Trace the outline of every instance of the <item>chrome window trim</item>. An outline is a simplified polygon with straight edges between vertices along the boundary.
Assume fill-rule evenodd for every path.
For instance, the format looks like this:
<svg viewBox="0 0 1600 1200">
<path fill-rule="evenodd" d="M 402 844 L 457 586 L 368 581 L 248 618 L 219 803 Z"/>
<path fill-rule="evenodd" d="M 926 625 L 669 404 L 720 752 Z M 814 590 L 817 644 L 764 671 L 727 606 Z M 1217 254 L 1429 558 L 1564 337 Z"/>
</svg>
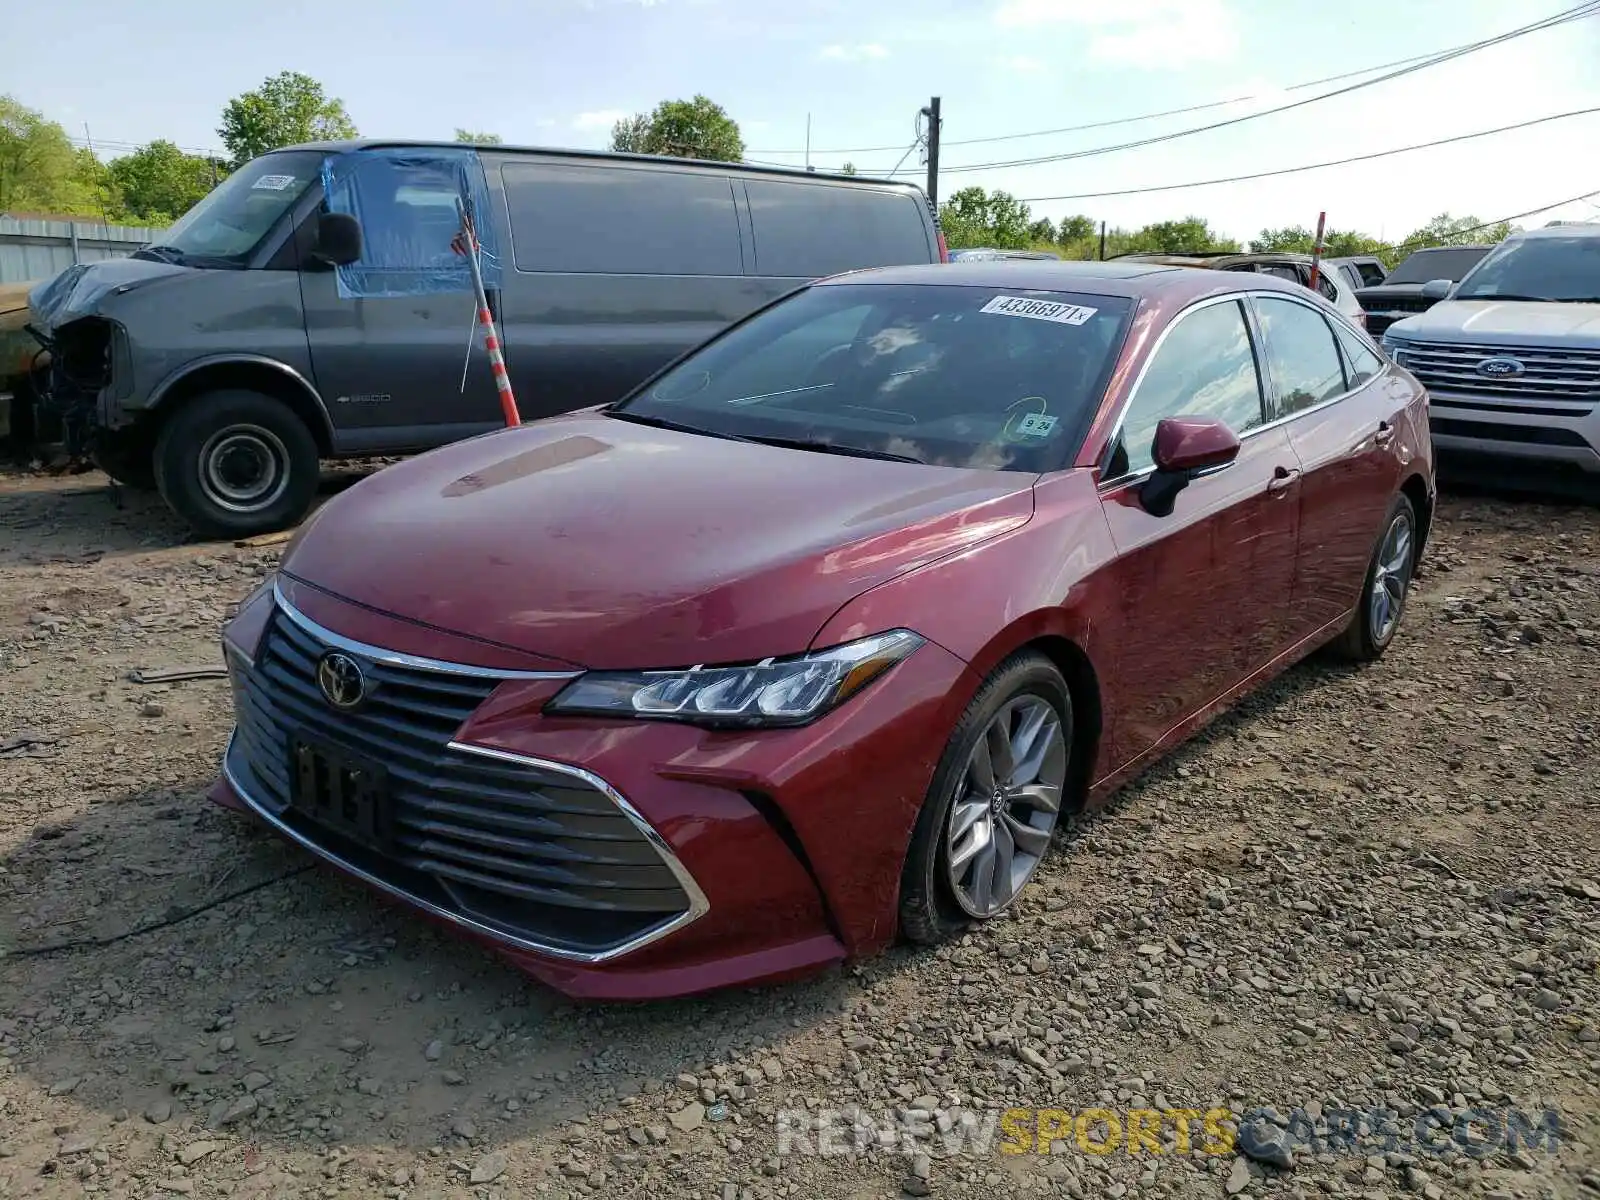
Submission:
<svg viewBox="0 0 1600 1200">
<path fill-rule="evenodd" d="M 411 655 L 374 646 L 345 637 L 325 628 L 302 613 L 288 601 L 279 582 L 273 582 L 273 600 L 276 607 L 287 617 L 307 633 L 327 645 L 383 665 L 483 679 L 506 680 L 570 680 L 584 674 L 581 670 L 559 671 L 530 671 L 488 668 Z"/>
<path fill-rule="evenodd" d="M 660 940 L 705 915 L 710 907 L 707 897 L 663 838 L 621 794 L 595 774 L 571 765 L 452 741 L 447 748 L 568 775 L 600 791 L 638 828 L 656 850 L 685 891 L 690 905 L 684 912 L 612 948 L 596 952 L 575 951 L 503 930 L 473 917 L 446 909 L 360 868 L 287 824 L 253 797 L 231 769 L 231 758 L 238 733 L 233 731 L 224 754 L 222 774 L 231 788 L 253 813 L 279 834 L 302 848 L 379 891 L 403 901 L 432 916 L 497 943 L 568 962 L 599 964 L 613 960 Z"/>
<path fill-rule="evenodd" d="M 1187 306 L 1167 324 L 1148 353 L 1120 408 L 1105 444 L 1108 451 L 1121 435 L 1127 413 L 1144 382 L 1147 372 L 1172 330 L 1192 313 L 1218 303 L 1245 301 L 1247 321 L 1253 338 L 1265 339 L 1257 328 L 1254 301 L 1257 297 L 1278 298 L 1304 307 L 1329 320 L 1331 315 L 1321 307 L 1291 293 L 1274 290 L 1244 290 L 1203 298 Z M 1241 443 L 1293 421 L 1315 413 L 1345 399 L 1375 381 L 1379 376 L 1375 376 L 1356 388 L 1350 388 L 1313 406 L 1274 418 L 1239 435 Z M 1142 480 L 1154 472 L 1153 466 L 1141 470 L 1103 479 L 1096 485 L 1102 493 Z M 1276 390 L 1264 365 L 1259 358 L 1261 347 L 1258 343 L 1251 348 L 1258 356 L 1258 370 L 1263 390 L 1271 389 L 1270 403 L 1276 408 Z M 1381 374 L 1392 370 L 1395 364 L 1380 351 L 1378 356 L 1383 365 Z M 1336 310 L 1332 315 L 1347 329 L 1356 330 L 1356 326 Z M 1344 357 L 1341 351 L 1339 356 L 1343 370 Z M 1362 335 L 1371 343 L 1370 335 Z"/>
</svg>

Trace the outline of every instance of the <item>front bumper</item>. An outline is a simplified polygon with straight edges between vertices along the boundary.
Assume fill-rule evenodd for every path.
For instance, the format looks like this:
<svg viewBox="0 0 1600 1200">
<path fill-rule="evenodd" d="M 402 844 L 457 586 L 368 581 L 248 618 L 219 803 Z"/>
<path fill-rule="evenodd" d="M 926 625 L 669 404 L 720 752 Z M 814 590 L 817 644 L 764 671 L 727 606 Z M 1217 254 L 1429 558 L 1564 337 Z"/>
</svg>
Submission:
<svg viewBox="0 0 1600 1200">
<path fill-rule="evenodd" d="M 1600 398 L 1593 403 L 1554 403 L 1524 402 L 1497 395 L 1486 395 L 1450 390 L 1430 389 L 1430 422 L 1435 446 L 1443 452 L 1465 452 L 1570 465 L 1592 475 L 1600 475 Z"/>
<path fill-rule="evenodd" d="M 387 748 L 395 778 L 391 818 L 398 833 L 383 849 L 344 841 L 290 807 L 286 748 L 276 729 L 304 731 L 334 746 L 374 756 L 390 733 L 376 721 L 315 709 L 286 686 L 285 668 L 309 663 L 316 642 L 354 655 L 396 696 L 412 683 L 405 671 L 427 669 L 446 677 L 455 664 L 388 652 L 358 640 L 371 615 L 324 599 L 313 622 L 280 595 L 265 593 L 235 619 L 254 655 L 230 649 L 238 723 L 213 800 L 247 812 L 350 876 L 493 948 L 526 972 L 576 999 L 651 999 L 784 979 L 879 949 L 894 937 L 900 870 L 910 833 L 958 706 L 971 694 L 963 663 L 929 643 L 846 705 L 808 728 L 751 732 L 715 732 L 656 722 L 541 717 L 539 708 L 565 681 L 551 672 L 509 672 L 475 676 L 483 690 L 467 694 L 465 720 L 425 746 L 413 728 Z M 619 883 L 595 872 L 627 873 L 646 898 L 627 926 L 585 903 Z M 551 855 L 593 845 L 592 837 L 612 838 L 605 864 L 554 870 Z M 578 821 L 514 844 L 493 817 L 511 811 L 518 826 Z M 522 904 L 518 889 L 548 902 Z"/>
</svg>

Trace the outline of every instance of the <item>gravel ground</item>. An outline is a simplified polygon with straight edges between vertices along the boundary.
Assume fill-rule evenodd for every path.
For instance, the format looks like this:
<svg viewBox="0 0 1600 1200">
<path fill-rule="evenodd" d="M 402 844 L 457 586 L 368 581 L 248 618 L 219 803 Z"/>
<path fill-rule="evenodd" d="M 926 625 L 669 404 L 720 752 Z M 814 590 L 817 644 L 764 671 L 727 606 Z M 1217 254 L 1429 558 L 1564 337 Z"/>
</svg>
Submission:
<svg viewBox="0 0 1600 1200">
<path fill-rule="evenodd" d="M 933 953 L 907 950 L 800 985 L 645 1007 L 574 1007 L 204 803 L 231 719 L 224 681 L 136 684 L 132 671 L 215 664 L 218 624 L 274 561 L 275 551 L 188 542 L 175 522 L 144 496 L 114 508 L 95 474 L 67 480 L 0 477 L 0 1195 L 633 1197 L 1300 1196 L 1600 1197 L 1600 801 L 1596 800 L 1600 622 L 1600 509 L 1452 495 L 1400 637 L 1384 662 L 1356 672 L 1318 661 L 1299 667 L 1071 831 L 1015 915 Z M 1183 1143 L 1176 1118 L 1158 1116 L 1159 1135 L 1122 1137 L 1091 1112 L 1081 1142 L 1072 1115 L 1099 1108 L 1137 1127 L 1137 1110 L 1212 1112 Z M 1472 1115 L 1483 1146 L 1418 1143 L 1413 1131 Z M 1366 1115 L 1353 1144 L 1336 1137 L 1351 1111 Z M 1559 1138 L 1540 1142 L 1546 1111 L 1559 1112 Z"/>
</svg>

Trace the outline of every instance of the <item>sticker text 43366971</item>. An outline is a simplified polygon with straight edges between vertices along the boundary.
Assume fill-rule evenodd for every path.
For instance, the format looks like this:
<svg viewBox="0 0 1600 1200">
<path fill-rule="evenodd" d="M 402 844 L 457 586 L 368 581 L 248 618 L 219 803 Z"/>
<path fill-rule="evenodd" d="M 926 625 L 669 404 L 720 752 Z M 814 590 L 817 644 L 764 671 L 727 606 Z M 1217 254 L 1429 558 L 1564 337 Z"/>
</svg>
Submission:
<svg viewBox="0 0 1600 1200">
<path fill-rule="evenodd" d="M 1083 325 L 1099 311 L 1095 308 L 1035 298 L 1000 295 L 993 298 L 979 310 L 984 313 L 1042 320 L 1071 325 Z"/>
</svg>

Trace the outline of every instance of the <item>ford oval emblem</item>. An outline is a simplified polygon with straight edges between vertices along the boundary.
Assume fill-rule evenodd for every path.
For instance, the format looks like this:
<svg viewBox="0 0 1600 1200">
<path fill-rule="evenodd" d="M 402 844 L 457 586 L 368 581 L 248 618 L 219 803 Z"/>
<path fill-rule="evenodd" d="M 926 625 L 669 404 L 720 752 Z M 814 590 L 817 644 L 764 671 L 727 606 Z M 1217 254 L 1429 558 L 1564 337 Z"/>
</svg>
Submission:
<svg viewBox="0 0 1600 1200">
<path fill-rule="evenodd" d="M 1480 375 L 1491 377 L 1514 377 L 1523 375 L 1526 369 L 1523 363 L 1517 359 L 1507 356 L 1494 356 L 1478 362 L 1476 369 Z"/>
</svg>

